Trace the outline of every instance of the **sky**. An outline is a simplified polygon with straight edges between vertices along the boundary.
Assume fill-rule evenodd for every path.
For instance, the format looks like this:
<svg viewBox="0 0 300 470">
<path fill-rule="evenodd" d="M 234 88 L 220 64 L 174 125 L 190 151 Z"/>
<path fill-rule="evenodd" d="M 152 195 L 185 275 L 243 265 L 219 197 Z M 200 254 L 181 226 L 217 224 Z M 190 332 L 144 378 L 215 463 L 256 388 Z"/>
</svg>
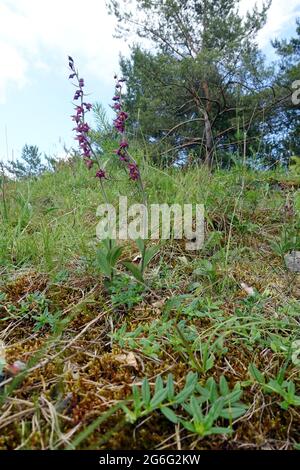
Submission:
<svg viewBox="0 0 300 470">
<path fill-rule="evenodd" d="M 89 102 L 101 102 L 108 110 L 114 91 L 113 75 L 118 71 L 119 54 L 129 55 L 129 44 L 123 40 L 114 38 L 115 19 L 107 14 L 104 0 L 0 0 L 0 160 L 19 159 L 23 144 L 38 145 L 41 151 L 49 155 L 64 156 L 63 145 L 69 147 L 73 145 L 71 114 L 73 89 L 68 79 L 67 56 L 72 55 L 86 83 L 86 91 L 90 92 Z M 274 38 L 289 38 L 294 34 L 296 17 L 300 15 L 300 0 L 273 0 L 268 16 L 268 22 L 258 35 L 258 43 L 267 56 L 271 54 L 270 40 Z M 255 4 L 255 0 L 242 0 L 241 7 L 243 12 Z"/>
</svg>

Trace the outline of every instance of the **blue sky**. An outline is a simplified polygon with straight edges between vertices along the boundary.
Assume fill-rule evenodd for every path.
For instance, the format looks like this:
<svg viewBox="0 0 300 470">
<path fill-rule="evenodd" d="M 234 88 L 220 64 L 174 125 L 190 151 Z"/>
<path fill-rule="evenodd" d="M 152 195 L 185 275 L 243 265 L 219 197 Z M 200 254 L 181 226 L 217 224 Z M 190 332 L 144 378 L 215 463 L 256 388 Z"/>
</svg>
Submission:
<svg viewBox="0 0 300 470">
<path fill-rule="evenodd" d="M 113 74 L 118 71 L 119 53 L 128 54 L 128 45 L 122 40 L 113 38 L 114 28 L 114 19 L 107 14 L 104 0 L 0 0 L 0 52 L 1 62 L 0 85 L 0 160 L 18 158 L 24 143 L 38 145 L 41 151 L 63 157 L 63 143 L 69 147 L 73 145 L 72 134 L 73 123 L 69 120 L 72 109 L 72 85 L 68 82 L 67 55 L 72 55 L 79 67 L 86 83 L 86 90 L 91 92 L 89 102 L 99 101 L 108 107 L 114 90 Z M 271 53 L 270 39 L 276 37 L 291 37 L 295 30 L 295 18 L 300 15 L 300 0 L 273 0 L 266 26 L 260 33 L 258 39 L 260 45 L 267 55 Z M 242 10 L 248 9 L 256 2 L 251 0 L 242 0 Z"/>
</svg>

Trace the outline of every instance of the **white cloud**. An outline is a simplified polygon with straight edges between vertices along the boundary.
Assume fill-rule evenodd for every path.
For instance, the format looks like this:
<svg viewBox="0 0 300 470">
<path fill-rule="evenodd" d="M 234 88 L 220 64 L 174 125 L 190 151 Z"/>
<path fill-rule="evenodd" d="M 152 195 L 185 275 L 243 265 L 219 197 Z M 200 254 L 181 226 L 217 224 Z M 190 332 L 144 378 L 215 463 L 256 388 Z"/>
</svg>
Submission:
<svg viewBox="0 0 300 470">
<path fill-rule="evenodd" d="M 67 54 L 73 54 L 76 59 L 87 72 L 98 78 L 104 83 L 110 83 L 113 72 L 118 69 L 118 60 L 119 52 L 127 53 L 128 47 L 123 40 L 113 39 L 114 25 L 114 19 L 107 14 L 105 0 L 0 0 L 0 51 L 1 63 L 0 86 L 0 101 L 4 99 L 8 85 L 24 86 L 30 78 L 30 68 L 34 67 L 46 71 L 53 71 L 52 66 L 60 71 L 64 68 Z M 299 0 L 273 0 L 273 4 L 270 10 L 267 24 L 259 36 L 259 42 L 262 47 L 267 45 L 271 37 L 276 36 L 283 26 L 292 21 L 295 16 L 294 10 L 299 6 Z M 255 4 L 254 0 L 242 0 L 245 10 Z M 47 56 L 51 56 L 51 69 L 47 61 Z"/>
</svg>

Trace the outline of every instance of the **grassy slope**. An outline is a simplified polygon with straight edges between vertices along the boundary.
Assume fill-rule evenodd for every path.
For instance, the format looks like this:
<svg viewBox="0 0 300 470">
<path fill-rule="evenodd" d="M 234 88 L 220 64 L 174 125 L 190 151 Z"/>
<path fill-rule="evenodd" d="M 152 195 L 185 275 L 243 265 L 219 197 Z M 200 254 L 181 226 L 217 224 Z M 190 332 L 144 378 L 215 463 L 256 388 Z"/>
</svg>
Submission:
<svg viewBox="0 0 300 470">
<path fill-rule="evenodd" d="M 48 174 L 35 181 L 12 183 L 5 186 L 6 218 L 2 200 L 2 221 L 0 235 L 0 340 L 4 343 L 7 364 L 21 359 L 30 367 L 30 372 L 2 382 L 2 404 L 0 448 L 64 448 L 71 444 L 79 448 L 292 448 L 299 441 L 299 402 L 293 396 L 293 383 L 299 396 L 299 368 L 292 357 L 291 345 L 299 336 L 300 276 L 285 271 L 283 254 L 299 245 L 299 192 L 284 174 L 276 173 L 255 173 L 240 169 L 209 175 L 202 169 L 162 171 L 149 167 L 143 168 L 149 202 L 205 203 L 206 213 L 206 244 L 199 253 L 186 252 L 184 242 L 170 241 L 163 244 L 147 272 L 148 290 L 140 294 L 132 283 L 132 291 L 125 288 L 112 300 L 105 290 L 95 259 L 95 243 L 96 209 L 101 197 L 96 181 L 81 164 L 63 164 L 55 174 Z M 126 422 L 123 410 L 111 408 L 131 396 L 133 383 L 140 385 L 145 376 L 149 379 L 152 394 L 155 379 L 160 375 L 165 379 L 172 372 L 176 391 L 182 390 L 189 370 L 198 374 L 198 383 L 211 391 L 211 377 L 217 382 L 223 374 L 231 388 L 241 389 L 245 414 L 237 419 L 216 418 L 213 426 L 231 426 L 232 434 L 215 433 L 205 436 L 186 429 L 182 423 L 174 424 L 157 409 L 145 411 L 135 423 Z M 117 171 L 115 181 L 108 183 L 110 200 L 115 202 L 117 195 L 131 194 L 131 187 Z M 187 408 L 171 407 L 183 420 L 192 421 Z M 212 396 L 203 403 L 202 412 L 206 413 L 217 398 Z M 134 257 L 138 252 L 131 243 L 125 250 L 126 257 Z M 249 373 L 249 364 L 255 364 L 265 377 Z M 248 296 L 240 283 L 254 287 L 255 296 Z M 257 383 L 277 378 L 278 384 L 265 385 Z"/>
</svg>

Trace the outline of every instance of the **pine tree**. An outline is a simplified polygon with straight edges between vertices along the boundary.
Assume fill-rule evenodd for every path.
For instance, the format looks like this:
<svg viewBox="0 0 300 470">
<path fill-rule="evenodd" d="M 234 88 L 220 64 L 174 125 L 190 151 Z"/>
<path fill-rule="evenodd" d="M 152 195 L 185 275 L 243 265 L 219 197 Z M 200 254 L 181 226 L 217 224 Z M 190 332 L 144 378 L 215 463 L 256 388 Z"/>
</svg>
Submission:
<svg viewBox="0 0 300 470">
<path fill-rule="evenodd" d="M 277 82 L 282 94 L 291 94 L 286 99 L 282 101 L 280 110 L 277 116 L 280 115 L 280 121 L 275 121 L 280 132 L 285 134 L 285 138 L 283 144 L 289 156 L 300 156 L 300 80 L 300 17 L 296 21 L 296 36 L 289 40 L 276 40 L 272 42 L 274 48 L 280 59 L 278 75 L 277 76 Z M 293 93 L 295 97 L 293 100 Z"/>
</svg>

